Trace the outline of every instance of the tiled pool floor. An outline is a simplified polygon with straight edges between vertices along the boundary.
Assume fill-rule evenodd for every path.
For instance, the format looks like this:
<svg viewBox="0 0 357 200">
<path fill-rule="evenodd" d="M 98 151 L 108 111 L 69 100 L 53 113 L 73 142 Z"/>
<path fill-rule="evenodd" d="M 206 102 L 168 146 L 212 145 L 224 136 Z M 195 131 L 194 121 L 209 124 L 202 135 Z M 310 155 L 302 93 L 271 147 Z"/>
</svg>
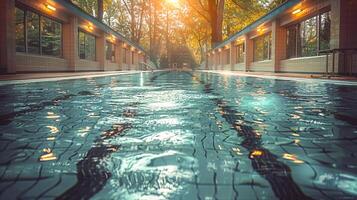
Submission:
<svg viewBox="0 0 357 200">
<path fill-rule="evenodd" d="M 209 73 L 171 72 L 157 72 L 84 79 L 7 85 L 0 87 L 0 150 L 0 199 L 192 199 L 357 199 L 357 86 L 337 85 L 319 82 L 305 82 L 222 75 Z"/>
</svg>

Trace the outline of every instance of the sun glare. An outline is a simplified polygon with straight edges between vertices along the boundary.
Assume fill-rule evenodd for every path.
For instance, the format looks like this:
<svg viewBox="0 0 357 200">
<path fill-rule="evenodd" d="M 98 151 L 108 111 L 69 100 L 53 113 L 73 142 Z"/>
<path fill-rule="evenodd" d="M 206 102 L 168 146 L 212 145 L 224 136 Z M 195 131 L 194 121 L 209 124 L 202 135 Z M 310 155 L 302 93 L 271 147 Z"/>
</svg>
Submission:
<svg viewBox="0 0 357 200">
<path fill-rule="evenodd" d="M 168 2 L 174 4 L 178 4 L 179 2 L 179 0 L 167 0 Z"/>
</svg>

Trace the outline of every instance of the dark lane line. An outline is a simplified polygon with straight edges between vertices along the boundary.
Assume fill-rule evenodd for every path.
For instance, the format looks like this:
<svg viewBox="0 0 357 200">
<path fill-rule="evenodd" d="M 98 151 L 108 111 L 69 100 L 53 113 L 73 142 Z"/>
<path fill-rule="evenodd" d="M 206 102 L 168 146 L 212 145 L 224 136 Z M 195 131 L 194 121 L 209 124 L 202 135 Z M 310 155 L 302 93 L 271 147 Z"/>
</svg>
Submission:
<svg viewBox="0 0 357 200">
<path fill-rule="evenodd" d="M 237 122 L 245 120 L 242 114 L 231 107 L 222 99 L 215 98 L 213 100 L 217 105 L 221 115 L 243 139 L 241 145 L 250 152 L 249 159 L 251 160 L 253 169 L 266 179 L 270 184 L 276 197 L 283 200 L 290 199 L 298 200 L 311 199 L 311 198 L 305 195 L 294 181 L 291 175 L 291 169 L 287 165 L 282 162 L 278 161 L 278 157 L 262 146 L 261 136 L 255 132 L 251 126 L 237 123 Z M 204 92 L 208 94 L 212 94 L 216 96 L 220 96 L 214 90 L 209 82 L 207 83 L 191 73 L 186 73 L 195 78 L 204 86 Z"/>
<path fill-rule="evenodd" d="M 75 200 L 80 199 L 89 199 L 102 190 L 105 185 L 112 175 L 101 163 L 104 158 L 115 152 L 119 150 L 119 145 L 111 145 L 106 142 L 106 140 L 122 136 L 123 133 L 132 128 L 132 124 L 128 123 L 122 124 L 115 124 L 110 131 L 108 130 L 102 134 L 98 139 L 94 141 L 94 147 L 91 148 L 83 159 L 77 163 L 77 183 L 55 199 L 60 200 L 64 200 L 71 199 Z M 123 116 L 128 118 L 132 118 L 137 115 L 136 111 L 132 109 L 123 109 Z M 154 75 L 150 78 L 150 82 L 154 82 L 157 78 L 169 72 L 165 72 Z M 135 102 L 127 105 L 126 107 L 135 107 L 141 103 Z"/>
<path fill-rule="evenodd" d="M 157 78 L 166 74 L 171 73 L 171 71 L 166 71 L 164 72 L 160 72 L 156 75 L 155 75 L 150 78 L 150 82 L 154 82 Z"/>
<path fill-rule="evenodd" d="M 1 115 L 0 116 L 0 125 L 7 125 L 11 123 L 15 117 L 20 116 L 25 114 L 39 111 L 44 109 L 49 106 L 58 106 L 61 101 L 69 100 L 70 99 L 76 96 L 91 96 L 95 95 L 91 92 L 87 91 L 81 91 L 77 93 L 79 94 L 68 94 L 61 96 L 59 96 L 53 99 L 48 101 L 44 101 L 34 105 L 30 105 L 29 108 L 18 111 L 13 112 Z"/>
<path fill-rule="evenodd" d="M 132 128 L 132 125 L 128 123 L 122 124 L 117 124 L 112 127 L 112 129 L 105 131 L 94 143 L 94 147 L 91 148 L 85 157 L 81 161 L 77 163 L 77 183 L 58 197 L 56 199 L 60 200 L 69 199 L 88 199 L 92 197 L 101 190 L 105 185 L 107 181 L 111 176 L 111 174 L 105 167 L 101 165 L 101 161 L 106 157 L 115 152 L 119 150 L 119 145 L 114 145 L 106 144 L 105 140 L 121 136 L 121 134 Z"/>
</svg>

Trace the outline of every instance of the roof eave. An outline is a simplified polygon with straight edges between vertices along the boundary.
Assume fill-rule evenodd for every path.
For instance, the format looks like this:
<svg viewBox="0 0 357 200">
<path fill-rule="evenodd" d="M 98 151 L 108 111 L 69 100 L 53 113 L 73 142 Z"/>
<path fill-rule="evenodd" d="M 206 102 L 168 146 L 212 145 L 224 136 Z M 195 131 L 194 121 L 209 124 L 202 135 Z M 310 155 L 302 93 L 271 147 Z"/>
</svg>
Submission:
<svg viewBox="0 0 357 200">
<path fill-rule="evenodd" d="M 134 47 L 145 53 L 147 53 L 146 52 L 140 45 L 136 44 L 128 39 L 120 33 L 114 30 L 107 25 L 102 22 L 101 22 L 96 18 L 88 14 L 80 8 L 72 3 L 68 1 L 64 0 L 53 0 L 56 2 L 60 4 L 70 12 L 75 15 L 80 17 L 91 22 L 92 23 L 97 27 L 107 33 L 115 36 L 121 40 L 124 41 L 129 44 L 129 45 Z"/>
</svg>

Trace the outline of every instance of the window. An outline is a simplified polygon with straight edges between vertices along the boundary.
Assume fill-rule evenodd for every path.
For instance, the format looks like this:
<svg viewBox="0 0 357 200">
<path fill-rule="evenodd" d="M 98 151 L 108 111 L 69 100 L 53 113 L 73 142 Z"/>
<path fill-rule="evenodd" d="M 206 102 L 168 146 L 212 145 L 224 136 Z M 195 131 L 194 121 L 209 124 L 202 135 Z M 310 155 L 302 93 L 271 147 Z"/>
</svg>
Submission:
<svg viewBox="0 0 357 200">
<path fill-rule="evenodd" d="M 326 12 L 310 18 L 300 23 L 287 28 L 287 58 L 303 57 L 312 56 L 317 56 L 319 50 L 325 50 L 330 48 L 330 31 L 331 25 L 330 12 Z"/>
<path fill-rule="evenodd" d="M 57 56 L 57 57 L 61 56 L 61 42 L 62 44 L 61 37 L 61 24 L 42 16 L 41 21 L 41 46 L 42 54 L 45 55 Z"/>
<path fill-rule="evenodd" d="M 300 24 L 301 49 L 303 51 L 301 52 L 301 56 L 305 57 L 308 56 L 316 56 L 317 54 L 317 17 L 313 17 L 309 19 L 304 21 Z"/>
<path fill-rule="evenodd" d="M 319 50 L 325 50 L 330 49 L 330 37 L 331 23 L 330 12 L 327 12 L 320 15 L 319 28 Z"/>
<path fill-rule="evenodd" d="M 16 51 L 19 52 L 26 52 L 25 41 L 25 26 L 24 28 L 25 20 L 25 12 L 22 10 L 18 8 L 15 8 L 16 17 L 15 21 L 15 25 L 16 45 Z"/>
<path fill-rule="evenodd" d="M 236 48 L 236 63 L 243 63 L 244 61 L 244 50 L 245 52 L 244 47 L 244 43 L 237 45 Z"/>
<path fill-rule="evenodd" d="M 123 63 L 126 64 L 127 64 L 127 49 L 125 48 L 123 48 Z"/>
<path fill-rule="evenodd" d="M 34 12 L 16 7 L 15 10 L 15 19 L 16 51 L 19 52 L 24 52 L 34 54 L 47 55 L 60 57 L 62 54 L 62 24 L 46 17 L 40 15 Z"/>
<path fill-rule="evenodd" d="M 135 54 L 133 50 L 131 53 L 132 63 L 133 65 L 135 61 L 134 62 L 134 58 Z"/>
<path fill-rule="evenodd" d="M 270 33 L 256 38 L 253 40 L 254 44 L 254 61 L 258 61 L 269 60 L 271 59 L 271 35 Z"/>
<path fill-rule="evenodd" d="M 27 52 L 30 53 L 36 54 L 40 54 L 40 18 L 38 14 L 28 11 L 27 12 L 26 16 L 27 20 L 26 19 L 27 23 L 26 27 L 27 31 Z"/>
<path fill-rule="evenodd" d="M 96 55 L 96 45 L 95 36 L 89 34 L 82 31 L 79 31 L 79 55 L 80 59 L 83 59 L 95 61 Z"/>
<path fill-rule="evenodd" d="M 106 43 L 106 59 L 112 62 L 115 62 L 115 45 L 112 43 L 108 41 Z"/>
<path fill-rule="evenodd" d="M 79 55 L 80 59 L 85 59 L 85 34 L 80 32 L 79 31 L 79 35 L 78 39 L 79 43 L 78 49 L 79 47 Z"/>
<path fill-rule="evenodd" d="M 225 64 L 230 64 L 230 49 L 228 49 L 226 50 L 225 51 L 226 60 L 225 58 Z"/>
<path fill-rule="evenodd" d="M 287 56 L 288 58 L 292 58 L 297 57 L 298 54 L 297 53 L 298 51 L 296 47 L 301 45 L 296 45 L 300 42 L 296 40 L 299 38 L 297 37 L 299 30 L 299 25 L 295 25 L 293 26 L 288 28 L 287 31 Z"/>
</svg>

